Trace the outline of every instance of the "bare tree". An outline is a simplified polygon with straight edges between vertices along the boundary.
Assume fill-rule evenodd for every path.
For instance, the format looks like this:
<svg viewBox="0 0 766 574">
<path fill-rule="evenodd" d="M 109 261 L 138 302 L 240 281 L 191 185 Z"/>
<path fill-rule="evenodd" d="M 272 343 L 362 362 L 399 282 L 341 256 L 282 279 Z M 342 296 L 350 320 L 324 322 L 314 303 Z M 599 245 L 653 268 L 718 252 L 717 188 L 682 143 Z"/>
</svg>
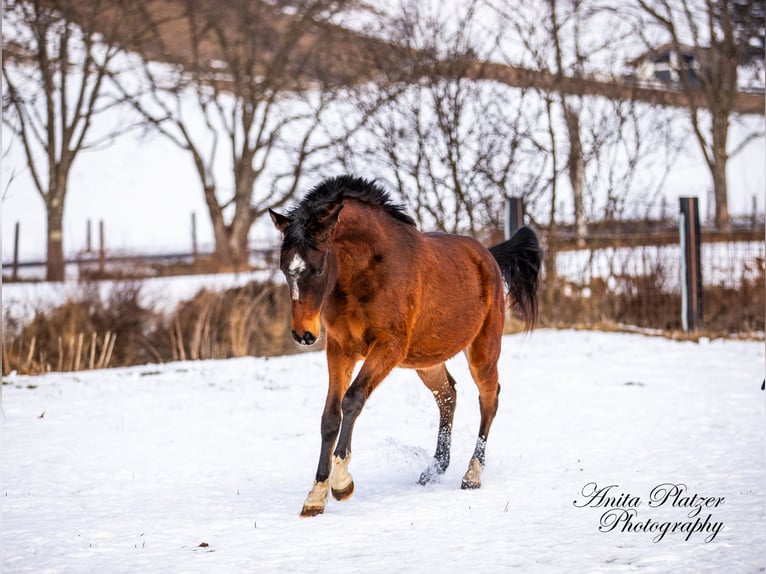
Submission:
<svg viewBox="0 0 766 574">
<path fill-rule="evenodd" d="M 71 169 L 80 152 L 100 145 L 116 136 L 120 128 L 101 130 L 98 135 L 93 128 L 95 118 L 114 103 L 107 93 L 107 77 L 120 50 L 117 39 L 127 21 L 117 16 L 119 3 L 97 0 L 70 1 L 66 0 L 8 0 L 5 5 L 4 44 L 2 72 L 6 90 L 3 99 L 3 122 L 23 146 L 31 178 L 45 205 L 47 217 L 47 255 L 46 276 L 47 280 L 62 280 L 64 276 L 64 258 L 62 225 Z"/>
<path fill-rule="evenodd" d="M 626 206 L 650 199 L 655 194 L 654 185 L 646 186 L 641 175 L 642 167 L 652 163 L 652 173 L 666 172 L 684 134 L 678 127 L 673 109 L 632 99 L 620 85 L 624 48 L 619 40 L 631 27 L 620 21 L 621 16 L 591 0 L 543 0 L 509 12 L 503 3 L 495 6 L 513 41 L 516 51 L 505 48 L 506 38 L 500 52 L 510 67 L 522 66 L 558 80 L 537 88 L 536 92 L 546 103 L 549 131 L 538 136 L 539 148 L 556 157 L 556 167 L 552 168 L 550 186 L 560 177 L 565 177 L 571 196 L 572 215 L 557 212 L 556 202 L 564 198 L 561 187 L 556 188 L 556 199 L 550 213 L 550 223 L 555 224 L 555 218 L 573 219 L 576 236 L 583 237 L 590 223 L 627 216 L 639 216 L 638 210 L 626 213 Z M 569 88 L 593 76 L 601 79 L 602 88 L 598 94 L 584 94 Z M 613 77 L 614 90 L 610 91 L 604 78 Z M 658 158 L 667 160 L 665 165 L 657 165 Z M 642 193 L 641 187 L 652 188 L 652 192 Z M 595 29 L 604 31 L 598 34 L 591 33 Z M 630 183 L 642 180 L 641 186 Z"/>
<path fill-rule="evenodd" d="M 620 218 L 644 215 L 657 200 L 657 191 L 662 185 L 648 176 L 667 171 L 674 156 L 676 123 L 673 114 L 656 105 L 640 102 L 620 83 L 615 68 L 620 60 L 620 36 L 626 29 L 608 12 L 602 12 L 600 3 L 583 0 L 540 0 L 510 9 L 504 2 L 492 3 L 507 34 L 500 39 L 498 53 L 510 69 L 524 69 L 539 80 L 529 83 L 535 87 L 526 105 L 543 107 L 545 113 L 538 116 L 539 129 L 530 132 L 533 144 L 544 159 L 541 191 L 532 207 L 534 217 L 544 226 L 546 301 L 552 307 L 558 292 L 557 253 L 562 243 L 574 240 L 583 245 L 588 229 Z M 598 78 L 599 90 L 591 94 L 581 88 L 594 78 Z M 563 225 L 573 221 L 574 234 L 570 234 Z"/>
<path fill-rule="evenodd" d="M 676 68 L 679 85 L 687 96 L 689 116 L 693 130 L 712 178 L 715 207 L 714 225 L 721 230 L 729 227 L 731 222 L 728 206 L 727 163 L 730 156 L 728 148 L 730 123 L 735 107 L 735 99 L 739 92 L 738 71 L 741 64 L 753 57 L 753 48 L 763 62 L 763 34 L 764 2 L 752 0 L 636 0 L 644 14 L 648 15 L 651 21 L 665 31 L 676 54 L 684 54 L 690 47 L 692 64 L 685 58 L 679 58 Z M 639 17 L 638 30 L 650 47 L 655 41 L 645 33 L 645 20 Z M 750 42 L 755 37 L 760 39 L 760 48 Z M 736 148 L 741 149 L 748 139 Z"/>
<path fill-rule="evenodd" d="M 527 91 L 490 81 L 478 81 L 470 77 L 479 56 L 475 35 L 477 28 L 476 10 L 480 2 L 469 2 L 462 13 L 433 11 L 421 2 L 404 2 L 390 20 L 385 22 L 385 30 L 373 34 L 387 37 L 390 45 L 399 48 L 399 74 L 386 70 L 387 83 L 379 83 L 377 90 L 387 98 L 387 103 L 371 114 L 366 130 L 350 141 L 343 162 L 352 171 L 372 165 L 376 174 L 388 180 L 413 211 L 417 221 L 424 228 L 471 234 L 488 241 L 502 225 L 504 200 L 507 195 L 529 195 L 536 187 L 535 179 L 539 173 L 532 159 L 535 151 L 529 148 L 527 133 L 536 123 L 524 112 Z"/>
<path fill-rule="evenodd" d="M 143 2 L 144 19 L 156 28 L 152 43 L 136 46 L 137 67 L 141 80 L 137 86 L 119 85 L 125 97 L 150 125 L 191 155 L 213 227 L 217 259 L 222 266 L 237 268 L 247 265 L 248 235 L 255 220 L 267 210 L 291 199 L 307 174 L 324 168 L 328 150 L 353 128 L 338 106 L 349 93 L 346 87 L 360 66 L 344 66 L 349 56 L 343 53 L 342 40 L 350 36 L 332 25 L 331 19 L 352 4 L 342 0 L 298 0 L 281 4 L 259 0 L 238 0 L 222 4 L 209 0 L 186 0 L 175 10 L 151 1 Z"/>
<path fill-rule="evenodd" d="M 580 133 L 580 115 L 581 103 L 578 96 L 568 96 L 562 92 L 558 92 L 560 97 L 565 126 L 569 144 L 567 170 L 572 191 L 575 229 L 576 238 L 579 246 L 583 246 L 587 228 L 585 217 L 584 196 L 585 163 L 583 153 L 583 148 Z M 548 0 L 550 11 L 550 29 L 554 47 L 555 61 L 555 74 L 560 80 L 565 74 L 562 49 L 562 35 L 557 7 L 557 0 Z M 571 5 L 574 33 L 574 65 L 571 71 L 573 77 L 579 77 L 582 73 L 581 67 L 582 55 L 580 51 L 579 32 L 579 20 L 582 4 L 581 0 L 572 0 Z"/>
</svg>

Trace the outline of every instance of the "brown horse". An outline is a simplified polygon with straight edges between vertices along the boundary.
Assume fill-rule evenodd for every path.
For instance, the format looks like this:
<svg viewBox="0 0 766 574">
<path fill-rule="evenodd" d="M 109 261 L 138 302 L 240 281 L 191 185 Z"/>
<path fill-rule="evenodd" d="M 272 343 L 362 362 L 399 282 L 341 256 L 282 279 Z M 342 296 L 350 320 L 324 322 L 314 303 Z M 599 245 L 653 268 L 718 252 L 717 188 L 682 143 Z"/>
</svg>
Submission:
<svg viewBox="0 0 766 574">
<path fill-rule="evenodd" d="M 479 488 L 485 460 L 486 440 L 497 409 L 499 389 L 497 363 L 500 353 L 506 306 L 504 283 L 509 287 L 509 303 L 521 310 L 527 330 L 533 328 L 537 314 L 537 285 L 541 254 L 534 231 L 523 226 L 511 239 L 488 250 L 474 239 L 448 234 L 418 232 L 412 219 L 375 184 L 347 175 L 323 181 L 286 215 L 269 211 L 276 226 L 283 234 L 280 266 L 287 279 L 292 301 L 292 336 L 300 345 L 313 345 L 324 325 L 330 383 L 321 422 L 321 448 L 315 481 L 300 514 L 309 517 L 323 512 L 329 490 L 338 501 L 352 496 L 354 485 L 348 469 L 354 423 L 371 393 L 395 367 L 413 368 L 434 395 L 441 415 L 434 459 L 418 480 L 423 485 L 445 471 L 449 463 L 452 421 L 456 403 L 455 381 L 446 369 L 445 361 L 465 349 L 472 377 L 478 387 L 481 418 L 476 446 L 461 488 Z M 364 362 L 352 383 L 351 378 L 356 362 Z"/>
</svg>

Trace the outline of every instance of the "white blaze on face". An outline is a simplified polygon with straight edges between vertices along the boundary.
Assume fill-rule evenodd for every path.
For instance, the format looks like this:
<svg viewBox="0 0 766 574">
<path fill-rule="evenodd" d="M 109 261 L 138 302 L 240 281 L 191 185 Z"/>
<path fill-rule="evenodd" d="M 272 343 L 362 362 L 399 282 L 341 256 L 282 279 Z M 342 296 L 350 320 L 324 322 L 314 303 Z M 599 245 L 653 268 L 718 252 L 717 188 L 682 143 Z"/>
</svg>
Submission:
<svg viewBox="0 0 766 574">
<path fill-rule="evenodd" d="M 298 277 L 306 268 L 306 262 L 296 253 L 293 258 L 288 267 L 288 271 L 292 300 L 298 300 L 300 296 L 298 284 Z"/>
</svg>

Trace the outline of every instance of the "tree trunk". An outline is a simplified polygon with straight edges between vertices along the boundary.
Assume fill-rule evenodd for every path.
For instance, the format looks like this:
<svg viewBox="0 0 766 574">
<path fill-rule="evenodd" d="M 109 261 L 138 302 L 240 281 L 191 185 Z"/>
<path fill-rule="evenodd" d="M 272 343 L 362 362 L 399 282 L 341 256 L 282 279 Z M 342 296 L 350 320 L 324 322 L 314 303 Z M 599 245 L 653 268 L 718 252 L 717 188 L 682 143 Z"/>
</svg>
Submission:
<svg viewBox="0 0 766 574">
<path fill-rule="evenodd" d="M 584 162 L 580 131 L 579 113 L 563 99 L 562 103 L 568 135 L 569 145 L 568 168 L 568 174 L 573 194 L 575 229 L 577 243 L 578 247 L 584 247 L 587 230 L 584 205 Z"/>
<path fill-rule="evenodd" d="M 253 220 L 249 206 L 238 206 L 231 224 L 228 228 L 227 245 L 230 266 L 236 271 L 241 271 L 247 268 L 249 256 L 249 245 L 248 240 L 249 232 L 252 226 Z"/>
<path fill-rule="evenodd" d="M 222 226 L 214 224 L 214 234 L 216 266 L 221 270 L 229 270 L 232 266 L 233 258 L 229 244 L 228 237 L 228 232 L 226 226 Z"/>
<path fill-rule="evenodd" d="M 251 205 L 253 190 L 256 179 L 256 174 L 252 168 L 252 154 L 243 154 L 241 161 L 235 164 L 235 187 L 236 191 L 235 210 L 229 229 L 228 243 L 231 256 L 231 262 L 235 270 L 243 270 L 248 266 L 249 252 L 249 245 L 248 238 L 250 230 L 255 220 L 254 213 Z"/>
<path fill-rule="evenodd" d="M 47 204 L 47 243 L 46 276 L 46 281 L 63 281 L 65 277 L 65 263 L 63 251 L 63 202 L 57 193 Z"/>
<path fill-rule="evenodd" d="M 234 270 L 239 271 L 247 270 L 249 255 L 248 234 L 249 228 L 247 229 L 240 228 L 237 233 L 231 232 L 229 239 L 229 249 L 231 256 L 231 263 Z"/>
<path fill-rule="evenodd" d="M 727 163 L 728 159 L 727 146 L 729 121 L 727 112 L 718 112 L 711 110 L 712 120 L 712 163 L 710 167 L 713 180 L 713 187 L 715 202 L 715 227 L 719 230 L 726 230 L 732 227 L 728 208 L 727 181 Z"/>
<path fill-rule="evenodd" d="M 254 221 L 253 211 L 249 204 L 250 194 L 246 194 L 248 201 L 235 201 L 235 211 L 230 224 L 226 224 L 222 208 L 215 198 L 215 189 L 209 188 L 205 193 L 209 214 L 213 227 L 215 246 L 215 254 L 218 266 L 222 269 L 231 270 L 244 270 L 248 265 L 249 252 L 248 235 Z"/>
<path fill-rule="evenodd" d="M 218 202 L 216 195 L 216 189 L 214 185 L 206 184 L 204 179 L 205 175 L 204 170 L 199 170 L 198 172 L 202 180 L 204 197 L 213 230 L 215 250 L 216 265 L 222 269 L 230 269 L 232 265 L 232 255 L 229 248 L 229 230 L 225 222 L 222 209 Z"/>
</svg>

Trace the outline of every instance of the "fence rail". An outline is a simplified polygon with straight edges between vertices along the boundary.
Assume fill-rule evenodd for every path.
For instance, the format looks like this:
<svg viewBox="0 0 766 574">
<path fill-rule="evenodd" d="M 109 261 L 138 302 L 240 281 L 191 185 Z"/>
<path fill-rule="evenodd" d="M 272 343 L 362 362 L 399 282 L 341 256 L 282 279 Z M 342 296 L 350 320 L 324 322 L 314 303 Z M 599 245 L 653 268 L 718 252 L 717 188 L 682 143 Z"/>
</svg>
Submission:
<svg viewBox="0 0 766 574">
<path fill-rule="evenodd" d="M 103 257 L 98 254 L 87 254 L 68 258 L 65 263 L 68 267 L 72 266 L 93 276 L 108 276 L 112 274 L 130 274 L 138 278 L 156 276 L 215 272 L 221 268 L 215 262 L 215 252 L 171 252 L 159 254 L 107 254 Z M 6 262 L 2 263 L 4 271 L 10 269 L 11 273 L 10 277 L 3 276 L 5 280 L 25 280 L 18 277 L 17 269 L 44 269 L 47 264 L 44 260 Z M 277 247 L 250 249 L 250 263 L 255 266 L 274 261 L 277 254 Z M 120 273 L 121 268 L 125 273 Z"/>
<path fill-rule="evenodd" d="M 630 232 L 617 232 L 613 231 L 605 232 L 590 232 L 582 239 L 585 243 L 581 246 L 576 245 L 578 237 L 575 232 L 565 231 L 556 231 L 556 252 L 579 250 L 583 248 L 590 249 L 602 249 L 612 247 L 627 247 L 650 246 L 677 245 L 680 241 L 677 221 L 672 228 L 656 230 L 649 230 Z M 764 241 L 764 227 L 759 228 L 735 229 L 728 231 L 719 231 L 712 229 L 702 229 L 700 236 L 702 243 L 731 243 Z"/>
</svg>

